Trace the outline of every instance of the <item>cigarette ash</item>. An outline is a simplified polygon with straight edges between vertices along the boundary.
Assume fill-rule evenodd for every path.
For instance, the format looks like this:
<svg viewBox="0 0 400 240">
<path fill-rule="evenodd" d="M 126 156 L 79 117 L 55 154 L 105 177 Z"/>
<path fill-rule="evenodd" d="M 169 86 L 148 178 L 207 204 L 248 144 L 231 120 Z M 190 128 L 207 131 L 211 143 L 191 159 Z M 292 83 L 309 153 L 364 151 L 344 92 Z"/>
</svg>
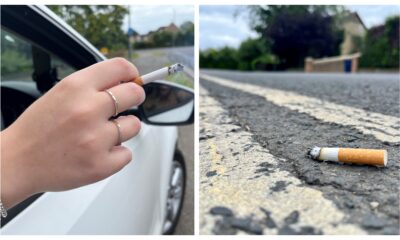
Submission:
<svg viewBox="0 0 400 240">
<path fill-rule="evenodd" d="M 306 157 L 310 158 L 315 160 L 316 158 L 317 160 L 319 156 L 321 151 L 321 148 L 315 146 L 311 148 L 308 148 L 306 155 Z"/>
</svg>

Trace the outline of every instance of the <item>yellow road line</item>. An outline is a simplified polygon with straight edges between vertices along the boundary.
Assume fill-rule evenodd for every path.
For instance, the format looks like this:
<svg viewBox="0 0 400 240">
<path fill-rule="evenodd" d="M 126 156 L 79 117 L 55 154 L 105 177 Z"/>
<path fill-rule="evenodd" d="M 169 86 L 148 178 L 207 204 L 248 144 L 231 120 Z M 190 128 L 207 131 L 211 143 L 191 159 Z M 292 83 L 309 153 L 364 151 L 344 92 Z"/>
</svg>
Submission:
<svg viewBox="0 0 400 240">
<path fill-rule="evenodd" d="M 310 115 L 322 121 L 334 123 L 355 128 L 359 130 L 364 134 L 372 135 L 379 140 L 390 142 L 400 142 L 400 130 L 398 127 L 400 124 L 399 118 L 374 112 L 366 111 L 361 109 L 325 101 L 320 99 L 298 94 L 293 92 L 280 90 L 243 83 L 208 75 L 202 74 L 201 73 L 200 78 L 225 86 L 264 97 L 268 101 L 272 102 L 276 105 L 284 107 L 303 113 Z"/>
<path fill-rule="evenodd" d="M 325 199 L 321 191 L 303 185 L 300 180 L 293 176 L 287 171 L 282 171 L 277 168 L 272 167 L 268 175 L 256 173 L 262 163 L 267 163 L 272 166 L 277 166 L 278 161 L 283 161 L 283 159 L 277 159 L 258 144 L 252 140 L 251 134 L 243 131 L 234 132 L 230 130 L 238 127 L 229 123 L 221 123 L 221 118 L 226 122 L 231 122 L 227 113 L 218 102 L 206 94 L 206 90 L 201 89 L 200 111 L 201 120 L 199 125 L 205 132 L 213 133 L 214 138 L 199 142 L 200 152 L 204 149 L 200 157 L 200 169 L 203 174 L 200 175 L 200 191 L 199 195 L 200 209 L 200 234 L 212 234 L 215 225 L 219 218 L 210 214 L 210 209 L 216 206 L 223 206 L 232 209 L 236 217 L 249 217 L 256 218 L 260 220 L 266 217 L 259 207 L 269 210 L 278 227 L 271 229 L 267 228 L 263 229 L 263 234 L 277 234 L 278 229 L 285 224 L 285 218 L 294 211 L 299 211 L 301 220 L 296 227 L 311 226 L 318 230 L 322 230 L 326 234 L 366 234 L 357 225 L 346 223 L 346 214 L 339 210 L 331 200 Z M 280 181 L 285 181 L 288 185 L 285 191 L 274 192 L 269 189 Z M 215 170 L 219 173 L 211 177 L 205 175 L 210 170 Z M 251 149 L 245 150 L 249 143 L 253 144 Z M 236 154 L 232 154 L 231 150 L 235 150 Z M 225 173 L 222 177 L 221 173 Z"/>
</svg>

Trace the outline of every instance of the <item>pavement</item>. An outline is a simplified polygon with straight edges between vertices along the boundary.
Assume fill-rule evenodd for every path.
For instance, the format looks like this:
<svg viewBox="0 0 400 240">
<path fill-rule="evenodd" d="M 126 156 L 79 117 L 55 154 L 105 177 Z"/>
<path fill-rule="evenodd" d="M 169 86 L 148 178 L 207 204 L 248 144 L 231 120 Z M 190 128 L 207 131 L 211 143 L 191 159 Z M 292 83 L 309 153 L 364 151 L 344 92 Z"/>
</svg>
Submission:
<svg viewBox="0 0 400 240">
<path fill-rule="evenodd" d="M 231 71 L 200 70 L 200 194 L 200 234 L 399 234 L 400 130 L 400 80 L 398 74 L 320 74 L 247 72 Z M 388 150 L 388 167 L 365 166 L 314 161 L 306 157 L 307 150 L 312 146 L 329 147 L 380 148 Z"/>
<path fill-rule="evenodd" d="M 175 230 L 175 234 L 180 235 L 194 235 L 194 124 L 178 127 L 178 148 L 182 153 L 184 157 L 186 165 L 187 173 L 186 189 L 182 212 L 177 226 Z M 141 74 L 145 74 L 164 66 L 169 65 L 178 61 L 188 67 L 193 66 L 194 58 L 194 47 L 176 47 L 174 48 L 160 48 L 141 50 L 134 50 L 133 52 L 137 54 L 135 58 L 131 60 L 136 66 Z M 189 72 L 188 76 L 193 82 L 193 77 Z"/>
</svg>

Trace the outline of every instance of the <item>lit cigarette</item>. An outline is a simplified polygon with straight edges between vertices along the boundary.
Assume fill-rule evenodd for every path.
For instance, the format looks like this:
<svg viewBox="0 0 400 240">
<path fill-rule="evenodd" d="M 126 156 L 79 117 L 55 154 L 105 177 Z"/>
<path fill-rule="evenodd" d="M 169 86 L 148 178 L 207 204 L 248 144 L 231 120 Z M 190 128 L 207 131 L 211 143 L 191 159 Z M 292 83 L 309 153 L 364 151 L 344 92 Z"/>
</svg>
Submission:
<svg viewBox="0 0 400 240">
<path fill-rule="evenodd" d="M 139 85 L 142 85 L 147 84 L 156 80 L 160 80 L 164 79 L 168 76 L 176 73 L 179 72 L 183 71 L 184 67 L 182 64 L 178 63 L 177 63 L 170 66 L 159 69 L 139 77 L 136 78 L 132 81 Z"/>
<path fill-rule="evenodd" d="M 314 147 L 307 153 L 310 157 L 316 160 L 337 162 L 346 163 L 362 164 L 366 165 L 385 166 L 387 165 L 387 150 L 369 149 L 363 149 L 341 148 L 326 148 Z"/>
</svg>

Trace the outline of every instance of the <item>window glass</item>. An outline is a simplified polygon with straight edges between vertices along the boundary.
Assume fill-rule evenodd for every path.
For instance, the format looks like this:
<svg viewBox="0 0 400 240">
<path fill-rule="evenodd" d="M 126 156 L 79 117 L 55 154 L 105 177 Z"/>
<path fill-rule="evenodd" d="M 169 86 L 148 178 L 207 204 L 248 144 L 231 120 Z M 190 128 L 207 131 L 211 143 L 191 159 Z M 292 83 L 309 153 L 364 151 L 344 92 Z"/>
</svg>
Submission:
<svg viewBox="0 0 400 240">
<path fill-rule="evenodd" d="M 32 44 L 26 40 L 14 34 L 7 31 L 8 30 L 1 29 L 1 81 L 33 81 L 32 76 L 34 69 L 32 53 Z M 67 76 L 76 70 L 70 66 L 57 57 L 49 53 L 51 61 L 51 66 L 57 70 L 57 76 L 59 80 Z"/>
</svg>

